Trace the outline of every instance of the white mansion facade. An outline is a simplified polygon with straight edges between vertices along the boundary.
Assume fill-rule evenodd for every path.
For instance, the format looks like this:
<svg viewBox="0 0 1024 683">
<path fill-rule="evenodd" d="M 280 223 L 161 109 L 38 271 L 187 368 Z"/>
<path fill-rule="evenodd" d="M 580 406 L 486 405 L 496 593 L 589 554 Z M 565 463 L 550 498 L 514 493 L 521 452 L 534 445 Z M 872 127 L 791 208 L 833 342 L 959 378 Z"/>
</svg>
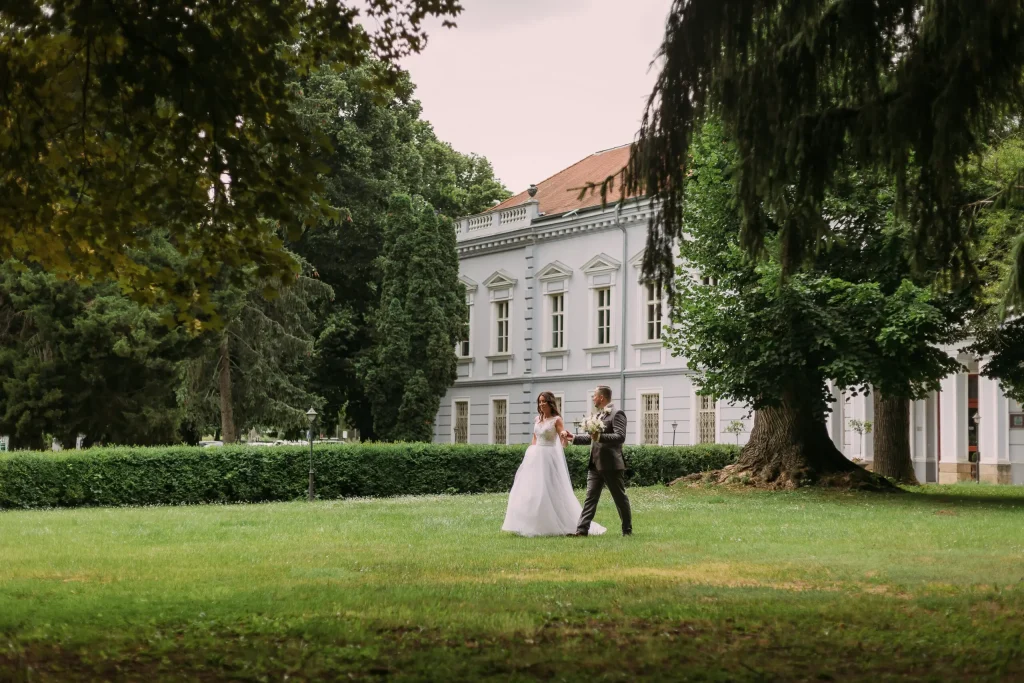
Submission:
<svg viewBox="0 0 1024 683">
<path fill-rule="evenodd" d="M 597 194 L 580 199 L 578 188 L 590 181 L 598 182 L 621 169 L 628 159 L 629 146 L 598 152 L 484 213 L 457 221 L 459 264 L 471 315 L 464 339 L 458 346 L 458 379 L 443 400 L 435 425 L 435 442 L 528 443 L 532 435 L 536 394 L 546 390 L 555 393 L 568 427 L 589 412 L 589 394 L 598 383 L 612 387 L 614 403 L 626 411 L 629 422 L 627 444 L 682 445 L 713 442 L 745 444 L 753 421 L 748 409 L 697 395 L 685 359 L 671 356 L 661 338 L 667 310 L 659 288 L 641 279 L 641 266 L 651 205 L 646 198 L 634 198 L 602 208 Z M 949 482 L 974 478 L 1001 483 L 1024 483 L 1024 412 L 1003 395 L 997 383 L 978 375 L 978 360 L 963 358 L 969 371 L 945 378 L 941 392 L 914 404 L 911 413 L 911 444 L 919 480 Z M 828 427 L 838 447 L 851 459 L 872 460 L 871 434 L 862 427 L 873 420 L 871 398 L 838 396 Z"/>
</svg>

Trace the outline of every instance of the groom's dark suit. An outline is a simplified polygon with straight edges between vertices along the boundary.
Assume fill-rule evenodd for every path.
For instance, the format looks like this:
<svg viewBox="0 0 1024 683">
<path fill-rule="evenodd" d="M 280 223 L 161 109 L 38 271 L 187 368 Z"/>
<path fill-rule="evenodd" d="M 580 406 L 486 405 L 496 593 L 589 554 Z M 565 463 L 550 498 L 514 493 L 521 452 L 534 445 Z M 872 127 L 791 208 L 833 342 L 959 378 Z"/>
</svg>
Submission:
<svg viewBox="0 0 1024 683">
<path fill-rule="evenodd" d="M 586 535 L 596 512 L 603 488 L 607 486 L 613 498 L 621 520 L 623 535 L 632 534 L 631 513 L 630 504 L 625 489 L 625 464 L 622 453 L 622 448 L 625 440 L 627 421 L 625 413 L 609 404 L 603 417 L 604 429 L 597 441 L 593 441 L 590 435 L 574 436 L 573 445 L 591 445 L 591 452 L 588 475 L 587 492 L 577 530 L 578 534 Z"/>
</svg>

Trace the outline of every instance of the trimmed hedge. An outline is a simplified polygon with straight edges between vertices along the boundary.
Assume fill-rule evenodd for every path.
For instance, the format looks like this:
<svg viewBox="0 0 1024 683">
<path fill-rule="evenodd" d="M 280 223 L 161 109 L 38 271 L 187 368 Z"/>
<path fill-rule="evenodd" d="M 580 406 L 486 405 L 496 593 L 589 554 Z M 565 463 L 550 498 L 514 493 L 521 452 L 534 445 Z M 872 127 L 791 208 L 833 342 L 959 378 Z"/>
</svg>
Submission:
<svg viewBox="0 0 1024 683">
<path fill-rule="evenodd" d="M 183 447 L 95 449 L 54 453 L 13 453 L 0 456 L 0 508 L 18 508 L 259 502 L 301 499 L 307 492 L 309 448 L 294 446 L 269 447 L 235 446 L 214 448 Z M 524 452 L 524 446 L 417 444 L 327 444 L 314 446 L 317 498 L 326 498 L 500 492 L 509 491 Z M 734 461 L 739 451 L 735 446 L 706 445 L 690 447 L 625 447 L 630 483 L 636 486 L 664 483 L 688 474 L 720 468 Z M 589 448 L 571 447 L 565 450 L 573 486 L 582 487 L 586 479 Z"/>
</svg>

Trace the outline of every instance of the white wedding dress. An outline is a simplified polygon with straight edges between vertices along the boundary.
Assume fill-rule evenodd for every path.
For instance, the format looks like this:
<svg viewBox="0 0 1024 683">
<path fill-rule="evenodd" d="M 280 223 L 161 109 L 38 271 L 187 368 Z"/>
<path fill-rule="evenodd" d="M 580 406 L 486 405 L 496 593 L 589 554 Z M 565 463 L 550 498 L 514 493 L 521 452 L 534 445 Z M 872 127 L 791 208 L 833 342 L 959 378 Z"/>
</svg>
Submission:
<svg viewBox="0 0 1024 683">
<path fill-rule="evenodd" d="M 540 536 L 563 535 L 574 533 L 582 511 L 582 507 L 573 490 L 562 446 L 558 436 L 554 417 L 542 421 L 538 416 L 534 429 L 536 444 L 529 447 L 518 470 L 510 493 L 506 515 L 502 530 L 516 533 L 526 537 Z M 603 534 L 607 529 L 595 523 L 591 523 L 589 535 Z"/>
</svg>

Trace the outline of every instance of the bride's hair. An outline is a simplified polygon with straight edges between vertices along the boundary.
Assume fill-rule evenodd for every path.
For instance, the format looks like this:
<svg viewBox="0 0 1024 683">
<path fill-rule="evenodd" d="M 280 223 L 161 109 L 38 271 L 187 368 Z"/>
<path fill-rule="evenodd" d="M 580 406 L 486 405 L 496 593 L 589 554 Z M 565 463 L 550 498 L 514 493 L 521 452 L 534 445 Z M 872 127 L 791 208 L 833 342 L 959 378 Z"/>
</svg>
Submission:
<svg viewBox="0 0 1024 683">
<path fill-rule="evenodd" d="M 551 417 L 555 417 L 560 416 L 554 395 L 549 391 L 544 391 L 539 394 L 537 398 L 537 405 L 538 413 L 543 419 L 544 415 L 540 407 L 540 399 L 544 399 L 549 407 Z"/>
</svg>

